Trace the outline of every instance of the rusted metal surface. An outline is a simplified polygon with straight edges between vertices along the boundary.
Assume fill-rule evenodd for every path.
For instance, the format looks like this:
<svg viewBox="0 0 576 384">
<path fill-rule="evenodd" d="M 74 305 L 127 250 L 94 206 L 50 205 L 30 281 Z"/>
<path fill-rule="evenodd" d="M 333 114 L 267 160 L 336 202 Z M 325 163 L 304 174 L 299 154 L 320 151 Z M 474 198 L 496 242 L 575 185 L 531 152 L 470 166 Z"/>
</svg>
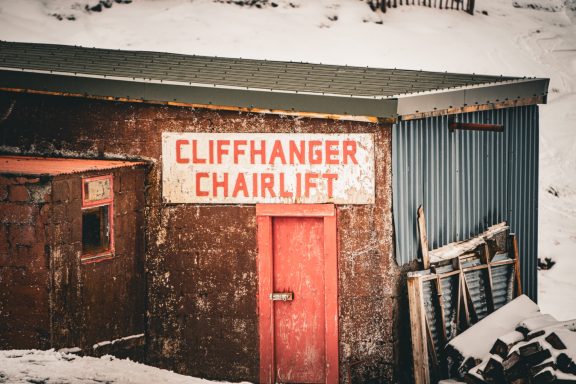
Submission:
<svg viewBox="0 0 576 384">
<path fill-rule="evenodd" d="M 21 177 L 19 169 L 13 170 L 17 175 L 3 175 L 0 179 L 0 236 L 7 233 L 12 237 L 8 239 L 0 238 L 0 243 L 8 246 L 6 253 L 0 251 L 0 311 L 2 318 L 0 322 L 0 348 L 66 348 L 77 347 L 87 354 L 99 353 L 94 348 L 95 344 L 144 332 L 144 262 L 143 258 L 144 204 L 144 169 L 129 167 L 92 171 L 79 174 L 33 177 Z M 116 248 L 112 259 L 98 264 L 81 265 L 82 241 L 82 175 L 99 176 L 102 172 L 115 178 L 114 191 L 116 207 Z M 116 343 L 114 350 L 120 355 L 142 360 L 143 345 Z M 9 191 L 6 196 L 1 193 L 5 190 Z"/>
<path fill-rule="evenodd" d="M 51 176 L 90 172 L 88 171 L 108 170 L 130 166 L 135 166 L 144 165 L 144 162 L 135 162 L 104 160 L 93 160 L 65 158 L 50 158 L 23 156 L 0 156 L 0 174 L 37 175 L 35 176 L 47 175 Z"/>
<path fill-rule="evenodd" d="M 163 204 L 161 190 L 161 132 L 198 132 L 367 133 L 374 135 L 376 192 L 374 205 L 341 205 L 337 210 L 340 381 L 345 382 L 348 363 L 367 361 L 354 367 L 355 377 L 382 377 L 390 383 L 407 373 L 397 371 L 399 344 L 406 335 L 398 332 L 400 309 L 398 302 L 402 296 L 400 273 L 393 256 L 391 202 L 391 126 L 367 123 L 286 117 L 248 113 L 101 101 L 47 96 L 17 94 L 18 100 L 11 116 L 4 124 L 0 144 L 38 153 L 49 153 L 57 149 L 96 157 L 100 153 L 146 158 L 156 162 L 147 177 L 146 219 L 146 262 L 148 293 L 148 339 L 149 363 L 200 377 L 259 381 L 258 343 L 256 243 L 256 212 L 254 206 L 230 205 Z"/>
<path fill-rule="evenodd" d="M 342 120 L 377 123 L 395 123 L 396 117 L 383 117 L 343 114 L 312 112 L 264 108 L 231 106 L 223 105 L 205 104 L 186 102 L 135 99 L 126 97 L 117 97 L 107 96 L 89 95 L 78 93 L 49 91 L 45 90 L 34 90 L 22 88 L 18 88 L 4 87 L 0 86 L 0 91 L 19 93 L 26 93 L 42 95 L 61 96 L 92 99 L 97 100 L 136 103 L 140 103 L 164 105 L 192 108 L 200 108 L 212 110 L 222 110 L 242 112 L 272 114 L 278 115 L 337 120 Z"/>
<path fill-rule="evenodd" d="M 51 219 L 46 207 L 52 193 L 51 184 L 38 178 L 10 177 L 3 175 L 0 179 L 0 349 L 27 348 L 51 348 L 50 325 L 49 284 L 50 278 L 49 257 L 45 249 L 48 235 L 45 230 L 45 226 Z"/>
</svg>

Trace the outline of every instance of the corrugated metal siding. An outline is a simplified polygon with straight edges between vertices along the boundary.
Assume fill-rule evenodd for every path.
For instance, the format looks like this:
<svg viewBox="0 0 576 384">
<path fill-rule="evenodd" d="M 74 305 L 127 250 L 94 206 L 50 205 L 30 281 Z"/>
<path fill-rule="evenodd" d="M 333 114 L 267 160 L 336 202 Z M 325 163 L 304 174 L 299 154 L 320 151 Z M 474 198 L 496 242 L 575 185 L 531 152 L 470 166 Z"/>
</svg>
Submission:
<svg viewBox="0 0 576 384">
<path fill-rule="evenodd" d="M 425 210 L 430 250 L 451 242 L 465 239 L 478 234 L 489 226 L 505 220 L 510 224 L 512 232 L 518 234 L 519 252 L 521 256 L 521 271 L 523 291 L 536 300 L 537 284 L 538 152 L 538 106 L 521 107 L 428 118 L 401 122 L 393 128 L 393 196 L 397 262 L 402 265 L 418 257 L 418 237 L 416 212 L 421 203 Z M 461 122 L 502 124 L 506 127 L 503 133 L 457 130 L 451 133 L 448 127 L 449 118 Z"/>
</svg>

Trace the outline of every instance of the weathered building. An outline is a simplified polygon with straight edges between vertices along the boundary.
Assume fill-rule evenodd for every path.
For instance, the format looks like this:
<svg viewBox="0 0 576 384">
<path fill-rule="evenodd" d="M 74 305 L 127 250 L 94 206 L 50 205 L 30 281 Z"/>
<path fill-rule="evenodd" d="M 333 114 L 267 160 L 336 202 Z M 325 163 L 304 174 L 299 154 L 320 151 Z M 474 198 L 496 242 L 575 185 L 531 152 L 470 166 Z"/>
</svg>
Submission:
<svg viewBox="0 0 576 384">
<path fill-rule="evenodd" d="M 387 382 L 406 381 L 404 349 L 409 346 L 403 272 L 414 267 L 417 256 L 416 229 L 411 217 L 420 203 L 425 203 L 434 247 L 454 241 L 502 219 L 510 220 L 521 238 L 532 239 L 536 232 L 536 157 L 531 167 L 522 167 L 519 160 L 537 139 L 537 104 L 546 101 L 547 80 L 202 57 L 149 52 L 132 52 L 34 44 L 0 43 L 0 148 L 3 154 L 146 162 L 146 180 L 141 165 L 133 165 L 136 188 L 121 195 L 134 203 L 125 211 L 144 212 L 144 223 L 135 236 L 144 236 L 144 247 L 135 248 L 132 278 L 138 278 L 138 260 L 145 260 L 146 295 L 118 296 L 103 305 L 125 305 L 137 312 L 144 298 L 146 309 L 146 358 L 149 363 L 199 377 L 260 382 L 360 382 L 375 379 Z M 84 266 L 79 251 L 68 246 L 58 255 L 76 274 L 99 273 L 103 282 L 125 262 L 119 256 Z M 476 175 L 473 169 L 489 156 L 473 191 L 490 197 L 493 189 L 501 203 L 474 204 L 465 180 L 452 175 Z M 81 347 L 100 340 L 67 339 L 68 345 L 30 336 L 26 344 L 15 341 L 6 347 Z M 534 295 L 536 247 L 521 242 L 528 293 Z M 113 321 L 102 323 L 104 340 L 119 339 L 140 333 L 141 322 L 128 329 Z M 0 269 L 2 287 L 14 284 L 10 269 Z M 53 260 L 52 250 L 37 250 L 29 256 Z M 515 180 L 510 187 L 493 186 L 492 177 L 499 181 Z M 519 189 L 534 191 L 524 199 L 513 198 Z M 52 330 L 67 329 L 67 323 L 54 322 Z M 2 210 L 1 221 L 11 226 L 9 215 Z M 10 247 L 2 257 L 10 260 L 16 257 Z M 0 309 L 10 306 L 10 300 L 0 297 Z M 503 164 L 490 156 L 497 153 L 508 160 Z M 69 328 L 85 337 L 81 326 Z M 455 228 L 449 218 L 462 217 Z M 492 125 L 502 125 L 502 129 L 487 131 Z M 0 204 L 10 204 L 10 197 L 4 197 Z M 32 199 L 25 205 L 32 207 L 39 202 Z M 47 223 L 56 220 L 46 213 Z M 466 204 L 453 205 L 467 197 Z M 81 176 L 73 184 L 80 188 Z"/>
<path fill-rule="evenodd" d="M 2 248 L 0 263 L 0 348 L 60 348 L 73 347 L 99 354 L 119 350 L 131 350 L 133 356 L 141 356 L 143 352 L 145 319 L 144 260 L 144 174 L 143 163 L 115 161 L 0 156 L 0 241 Z M 119 340 L 114 348 L 108 344 L 112 340 Z M 135 336 L 127 340 L 120 340 L 127 335 Z"/>
</svg>

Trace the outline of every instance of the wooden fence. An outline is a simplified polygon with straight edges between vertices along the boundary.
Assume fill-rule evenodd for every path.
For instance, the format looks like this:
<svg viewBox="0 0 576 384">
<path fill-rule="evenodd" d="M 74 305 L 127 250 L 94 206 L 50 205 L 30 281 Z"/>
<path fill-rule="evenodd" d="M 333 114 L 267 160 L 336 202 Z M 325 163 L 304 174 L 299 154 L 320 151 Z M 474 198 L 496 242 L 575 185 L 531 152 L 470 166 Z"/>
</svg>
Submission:
<svg viewBox="0 0 576 384">
<path fill-rule="evenodd" d="M 472 15 L 474 14 L 475 0 L 368 0 L 368 3 L 373 11 L 380 10 L 385 13 L 388 8 L 395 8 L 404 5 L 414 5 L 438 8 L 443 9 L 462 10 Z"/>
</svg>

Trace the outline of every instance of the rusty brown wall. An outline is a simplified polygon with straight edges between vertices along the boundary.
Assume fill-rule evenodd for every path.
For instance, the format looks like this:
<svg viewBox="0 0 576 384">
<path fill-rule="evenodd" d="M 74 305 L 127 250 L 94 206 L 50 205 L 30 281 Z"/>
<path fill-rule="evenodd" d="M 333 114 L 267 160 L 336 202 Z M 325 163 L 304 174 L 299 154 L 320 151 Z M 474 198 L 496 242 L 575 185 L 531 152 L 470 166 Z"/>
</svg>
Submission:
<svg viewBox="0 0 576 384">
<path fill-rule="evenodd" d="M 91 349 L 94 344 L 143 333 L 145 329 L 145 295 L 143 250 L 144 246 L 144 187 L 145 169 L 122 168 L 112 171 L 103 171 L 55 177 L 52 182 L 52 201 L 49 222 L 49 253 L 51 273 L 52 348 L 77 347 L 90 354 L 99 354 L 100 351 Z M 114 217 L 115 253 L 113 258 L 95 263 L 81 263 L 80 258 L 82 251 L 82 177 L 98 176 L 112 174 L 114 182 Z"/>
<path fill-rule="evenodd" d="M 210 378 L 258 381 L 258 327 L 256 301 L 257 283 L 256 262 L 257 250 L 254 206 L 165 205 L 161 199 L 161 133 L 165 131 L 180 132 L 260 132 L 313 133 L 362 132 L 374 133 L 376 144 L 376 204 L 368 206 L 338 206 L 339 248 L 340 341 L 341 379 L 345 381 L 349 367 L 355 381 L 378 376 L 394 381 L 397 352 L 397 305 L 399 273 L 393 259 L 391 209 L 391 126 L 362 123 L 207 110 L 139 104 L 93 101 L 71 98 L 3 94 L 4 99 L 17 98 L 13 112 L 0 127 L 1 145 L 47 154 L 71 154 L 95 157 L 107 155 L 145 158 L 155 162 L 147 178 L 146 239 L 146 264 L 148 291 L 148 356 L 151 363 L 187 374 Z"/>
<path fill-rule="evenodd" d="M 49 283 L 49 263 L 46 246 L 47 234 L 45 230 L 45 224 L 49 219 L 50 204 L 48 203 L 51 190 L 50 181 L 38 178 L 0 176 L 0 349 L 27 348 L 50 348 Z"/>
</svg>

